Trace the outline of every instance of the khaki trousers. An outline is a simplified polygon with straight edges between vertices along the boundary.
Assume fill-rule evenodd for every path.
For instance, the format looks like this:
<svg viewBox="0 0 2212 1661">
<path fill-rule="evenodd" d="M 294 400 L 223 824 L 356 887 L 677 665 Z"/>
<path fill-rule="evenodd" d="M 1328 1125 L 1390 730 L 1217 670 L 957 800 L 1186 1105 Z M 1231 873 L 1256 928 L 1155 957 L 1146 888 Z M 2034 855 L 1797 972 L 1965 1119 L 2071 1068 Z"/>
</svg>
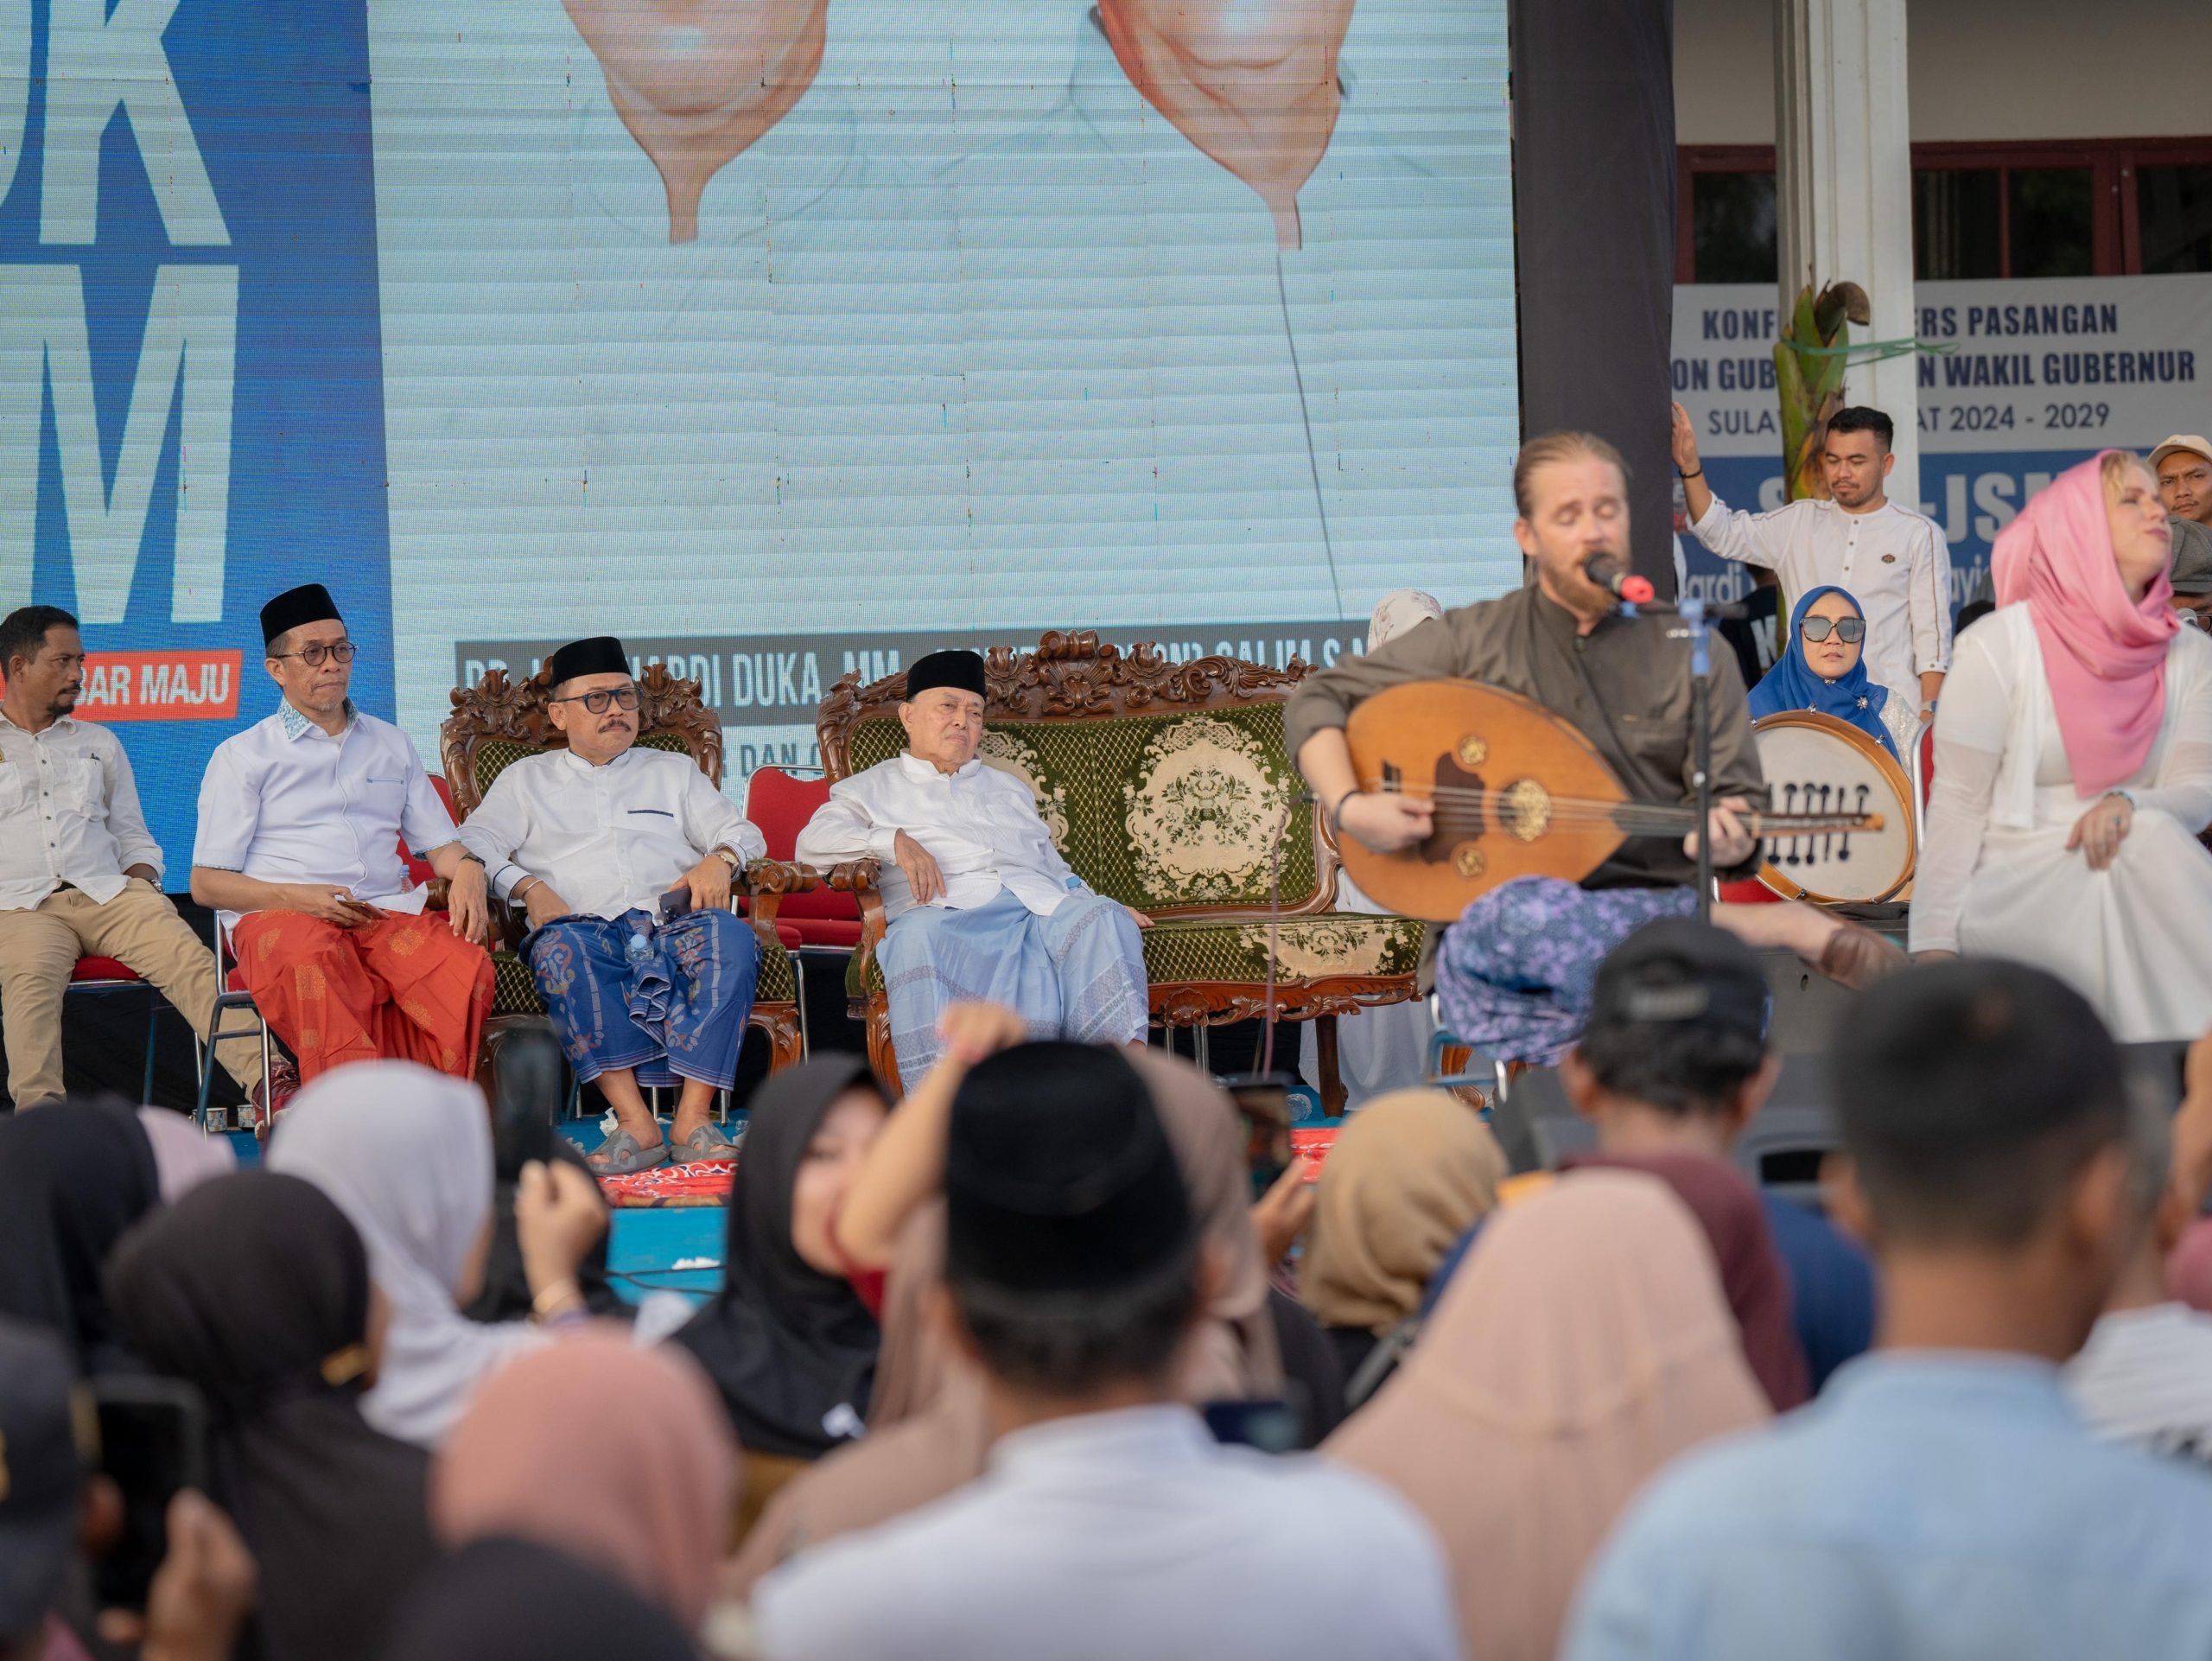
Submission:
<svg viewBox="0 0 2212 1661">
<path fill-rule="evenodd" d="M 0 911 L 0 1034 L 3 1034 L 10 1092 L 18 1108 L 64 1095 L 61 1014 L 66 989 L 79 957 L 108 956 L 126 964 L 167 998 L 204 1038 L 218 989 L 212 951 L 184 922 L 167 897 L 151 883 L 134 876 L 119 894 L 103 905 L 75 888 L 59 889 L 34 909 Z M 219 1060 L 247 1091 L 260 1079 L 261 1066 L 257 1038 L 226 1041 Z"/>
</svg>

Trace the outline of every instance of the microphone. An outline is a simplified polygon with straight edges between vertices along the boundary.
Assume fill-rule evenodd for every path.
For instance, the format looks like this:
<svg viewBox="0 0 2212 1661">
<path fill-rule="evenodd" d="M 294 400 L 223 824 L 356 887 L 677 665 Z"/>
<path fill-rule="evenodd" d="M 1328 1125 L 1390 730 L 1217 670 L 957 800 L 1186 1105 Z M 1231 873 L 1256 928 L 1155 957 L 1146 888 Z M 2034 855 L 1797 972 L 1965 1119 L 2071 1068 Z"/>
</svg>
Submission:
<svg viewBox="0 0 2212 1661">
<path fill-rule="evenodd" d="M 1606 552 L 1600 550 L 1592 554 L 1584 562 L 1581 569 L 1586 578 L 1619 600 L 1634 604 L 1649 603 L 1656 600 L 1656 590 L 1649 580 L 1624 569 Z"/>
</svg>

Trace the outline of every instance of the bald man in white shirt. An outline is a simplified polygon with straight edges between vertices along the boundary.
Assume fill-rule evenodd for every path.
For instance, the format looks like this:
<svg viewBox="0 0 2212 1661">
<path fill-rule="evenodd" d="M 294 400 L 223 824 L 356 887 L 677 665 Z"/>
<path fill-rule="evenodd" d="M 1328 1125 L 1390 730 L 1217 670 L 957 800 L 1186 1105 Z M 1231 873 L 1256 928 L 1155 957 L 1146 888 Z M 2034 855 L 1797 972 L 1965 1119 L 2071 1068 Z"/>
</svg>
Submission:
<svg viewBox="0 0 2212 1661">
<path fill-rule="evenodd" d="M 205 1036 L 218 988 L 213 952 L 184 922 L 161 888 L 163 854 L 146 827 L 128 756 L 111 730 L 75 718 L 86 656 L 75 618 L 55 607 L 22 608 L 0 622 L 0 665 L 7 684 L 0 703 L 0 1027 L 3 1027 L 10 1091 L 16 1107 L 26 1107 L 64 1096 L 61 1007 L 75 964 L 87 955 L 113 958 L 149 982 Z M 258 1045 L 234 1041 L 222 1046 L 217 1057 L 251 1097 L 262 1083 Z"/>
</svg>

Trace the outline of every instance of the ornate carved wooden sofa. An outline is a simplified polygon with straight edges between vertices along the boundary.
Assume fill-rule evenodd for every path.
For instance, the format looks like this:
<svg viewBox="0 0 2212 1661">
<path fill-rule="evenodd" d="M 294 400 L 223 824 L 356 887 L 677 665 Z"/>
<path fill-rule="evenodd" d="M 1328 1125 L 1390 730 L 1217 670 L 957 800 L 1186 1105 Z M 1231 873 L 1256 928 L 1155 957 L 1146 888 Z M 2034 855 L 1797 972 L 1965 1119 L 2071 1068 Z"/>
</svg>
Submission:
<svg viewBox="0 0 2212 1661">
<path fill-rule="evenodd" d="M 1294 659 L 1287 671 L 1217 656 L 1173 665 L 1149 645 L 1125 653 L 1091 633 L 1047 633 L 1034 652 L 995 648 L 988 654 L 983 760 L 1027 783 L 1063 856 L 1094 888 L 1155 919 L 1143 939 L 1154 1021 L 1171 1028 L 1212 1026 L 1273 1012 L 1279 1020 L 1319 1020 L 1324 1093 L 1332 1111 L 1342 1111 L 1332 1044 L 1336 1013 L 1414 998 L 1422 926 L 1407 919 L 1333 912 L 1338 856 L 1283 743 L 1283 702 L 1310 667 Z M 838 682 L 822 707 L 817 729 L 825 769 L 835 780 L 897 754 L 905 741 L 894 710 L 906 687 L 903 673 L 862 686 L 856 671 Z M 896 1080 L 887 1005 L 874 951 L 886 927 L 874 860 L 858 860 L 827 874 L 831 885 L 858 894 L 864 926 L 847 979 L 855 1018 L 866 1021 L 871 1060 L 883 1078 Z M 1269 982 L 1270 888 L 1281 901 Z"/>
<path fill-rule="evenodd" d="M 494 669 L 475 686 L 453 691 L 454 713 L 441 728 L 441 756 L 457 816 L 464 818 L 476 808 L 502 769 L 530 754 L 565 747 L 565 739 L 546 716 L 550 687 L 544 671 L 528 679 L 512 683 L 504 670 Z M 773 1071 L 797 1063 L 802 1050 L 796 965 L 776 933 L 775 915 L 782 894 L 814 888 L 820 880 L 806 867 L 760 859 L 736 875 L 732 889 L 744 901 L 760 953 L 760 968 L 749 1024 L 762 1030 L 771 1043 Z M 646 666 L 639 680 L 639 745 L 690 755 L 719 788 L 724 753 L 720 722 L 702 704 L 698 682 L 676 679 L 657 663 Z M 515 950 L 528 925 L 495 901 L 492 908 L 495 997 L 489 1028 L 546 1018 L 531 976 Z"/>
</svg>

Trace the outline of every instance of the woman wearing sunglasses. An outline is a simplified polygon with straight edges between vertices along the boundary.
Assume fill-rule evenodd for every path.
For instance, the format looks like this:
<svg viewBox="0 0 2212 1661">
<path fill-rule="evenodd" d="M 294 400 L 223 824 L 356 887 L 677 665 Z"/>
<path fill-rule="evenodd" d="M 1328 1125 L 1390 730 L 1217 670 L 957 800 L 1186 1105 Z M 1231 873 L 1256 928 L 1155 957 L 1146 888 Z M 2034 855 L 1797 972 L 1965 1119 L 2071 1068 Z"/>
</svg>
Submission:
<svg viewBox="0 0 2212 1661">
<path fill-rule="evenodd" d="M 1787 646 L 1773 667 L 1748 694 L 1748 710 L 1754 720 L 1784 710 L 1809 710 L 1834 716 L 1869 735 L 1904 766 L 1899 735 L 1891 728 L 1890 692 L 1870 678 L 1863 661 L 1866 625 L 1859 606 L 1852 595 L 1840 587 L 1824 586 L 1812 589 L 1797 602 L 1791 617 Z"/>
</svg>

